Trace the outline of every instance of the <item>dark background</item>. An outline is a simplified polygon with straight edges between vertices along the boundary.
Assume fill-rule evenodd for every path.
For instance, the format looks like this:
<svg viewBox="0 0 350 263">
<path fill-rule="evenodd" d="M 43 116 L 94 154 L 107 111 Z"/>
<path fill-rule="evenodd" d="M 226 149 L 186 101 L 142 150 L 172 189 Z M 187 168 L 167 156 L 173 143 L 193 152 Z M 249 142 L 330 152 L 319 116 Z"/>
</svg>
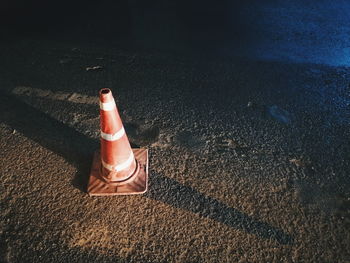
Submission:
<svg viewBox="0 0 350 263">
<path fill-rule="evenodd" d="M 133 49 L 138 51 L 151 49 L 189 54 L 205 54 L 242 56 L 266 60 L 275 60 L 288 62 L 325 64 L 335 66 L 350 66 L 350 41 L 349 20 L 350 2 L 343 0 L 331 1 L 273 0 L 259 1 L 255 0 L 243 1 L 234 0 L 210 1 L 188 0 L 158 0 L 149 2 L 134 0 L 114 1 L 110 0 L 94 1 L 42 1 L 13 1 L 7 0 L 1 2 L 0 15 L 0 29 L 4 40 L 23 37 L 39 37 L 59 40 L 78 41 L 88 44 L 101 44 L 122 48 Z"/>
<path fill-rule="evenodd" d="M 126 1 L 114 1 L 110 0 L 96 1 L 8 1 L 2 3 L 1 14 L 1 31 L 11 36 L 36 35 L 53 38 L 57 37 L 61 38 L 65 37 L 83 39 L 90 42 L 97 41 L 124 41 L 126 46 L 134 45 L 140 47 L 167 49 L 203 49 L 207 51 L 234 40 L 236 44 L 248 35 L 240 12 L 242 8 L 252 3 L 229 1 L 203 1 L 195 0 L 187 1 L 183 0 L 175 1 L 170 0 L 149 2 L 133 0 Z"/>
</svg>

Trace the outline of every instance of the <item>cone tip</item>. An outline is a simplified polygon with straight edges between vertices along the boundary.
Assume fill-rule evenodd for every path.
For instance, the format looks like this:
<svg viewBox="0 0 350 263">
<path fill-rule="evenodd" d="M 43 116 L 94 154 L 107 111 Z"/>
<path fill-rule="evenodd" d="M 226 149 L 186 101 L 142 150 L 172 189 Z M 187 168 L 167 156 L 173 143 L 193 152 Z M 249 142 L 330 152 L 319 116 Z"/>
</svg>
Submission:
<svg viewBox="0 0 350 263">
<path fill-rule="evenodd" d="M 112 100 L 113 98 L 113 96 L 111 90 L 107 88 L 104 88 L 99 91 L 99 93 L 100 101 L 103 102 L 107 102 Z"/>
</svg>

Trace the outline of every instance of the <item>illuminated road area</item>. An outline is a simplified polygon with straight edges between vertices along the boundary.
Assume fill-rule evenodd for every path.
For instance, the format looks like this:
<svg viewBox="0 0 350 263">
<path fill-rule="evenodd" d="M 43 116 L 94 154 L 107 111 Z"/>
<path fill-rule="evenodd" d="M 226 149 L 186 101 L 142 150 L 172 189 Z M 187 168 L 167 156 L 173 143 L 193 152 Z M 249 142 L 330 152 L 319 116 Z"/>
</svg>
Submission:
<svg viewBox="0 0 350 263">
<path fill-rule="evenodd" d="M 346 262 L 350 260 L 349 165 L 350 147 L 350 78 L 347 36 L 349 29 L 344 14 L 349 5 L 341 1 L 329 7 L 322 5 L 283 4 L 278 1 L 251 5 L 251 16 L 247 16 L 249 4 L 234 12 L 242 23 L 233 30 L 242 41 L 234 41 L 234 37 L 226 37 L 230 26 L 214 37 L 221 41 L 196 48 L 207 36 L 196 30 L 196 24 L 188 22 L 197 35 L 185 44 L 186 34 L 178 33 L 172 35 L 163 28 L 166 15 L 147 20 L 135 20 L 133 34 L 124 40 L 104 41 L 87 41 L 83 38 L 51 38 L 35 35 L 10 38 L 0 44 L 0 262 Z M 133 146 L 148 148 L 150 153 L 150 179 L 148 193 L 139 196 L 89 197 L 85 191 L 94 151 L 99 147 L 99 119 L 98 92 L 99 88 L 110 88 L 114 95 L 128 136 Z M 153 48 L 150 39 L 144 38 L 145 32 L 159 36 Z M 131 14 L 139 14 L 140 9 L 133 7 Z M 171 7 L 163 5 L 165 15 Z"/>
</svg>

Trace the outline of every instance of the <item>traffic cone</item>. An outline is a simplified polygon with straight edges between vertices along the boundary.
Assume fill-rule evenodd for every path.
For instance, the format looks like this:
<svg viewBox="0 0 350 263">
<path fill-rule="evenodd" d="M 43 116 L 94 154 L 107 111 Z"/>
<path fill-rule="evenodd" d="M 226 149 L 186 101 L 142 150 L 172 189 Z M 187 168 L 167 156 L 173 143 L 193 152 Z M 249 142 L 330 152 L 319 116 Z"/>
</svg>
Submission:
<svg viewBox="0 0 350 263">
<path fill-rule="evenodd" d="M 101 141 L 101 150 L 95 152 L 88 185 L 88 193 L 90 196 L 115 195 L 141 194 L 147 191 L 148 175 L 148 149 L 132 149 L 126 134 L 120 117 L 111 91 L 110 89 L 101 89 L 99 93 L 100 111 Z"/>
</svg>

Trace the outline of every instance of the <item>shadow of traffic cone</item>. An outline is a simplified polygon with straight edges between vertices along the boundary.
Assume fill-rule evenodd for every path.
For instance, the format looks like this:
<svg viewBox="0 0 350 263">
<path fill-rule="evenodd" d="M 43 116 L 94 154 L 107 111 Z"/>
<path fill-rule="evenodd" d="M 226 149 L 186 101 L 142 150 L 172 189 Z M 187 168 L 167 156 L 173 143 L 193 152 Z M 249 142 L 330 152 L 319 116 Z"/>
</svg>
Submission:
<svg viewBox="0 0 350 263">
<path fill-rule="evenodd" d="M 101 150 L 95 152 L 87 190 L 90 196 L 142 194 L 147 191 L 148 175 L 148 149 L 132 149 L 126 134 L 113 97 L 110 89 L 103 89 L 99 91 L 100 103 L 100 114 L 101 136 Z"/>
</svg>

